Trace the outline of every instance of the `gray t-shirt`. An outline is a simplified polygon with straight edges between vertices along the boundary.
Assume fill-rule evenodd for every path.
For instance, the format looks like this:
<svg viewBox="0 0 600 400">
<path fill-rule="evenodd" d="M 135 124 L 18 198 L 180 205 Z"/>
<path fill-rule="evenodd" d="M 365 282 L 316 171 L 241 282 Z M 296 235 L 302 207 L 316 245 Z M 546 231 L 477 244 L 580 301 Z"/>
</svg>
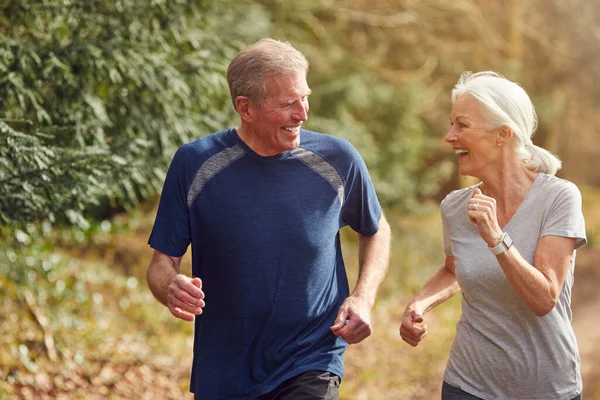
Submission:
<svg viewBox="0 0 600 400">
<path fill-rule="evenodd" d="M 519 297 L 510 285 L 496 258 L 490 251 L 467 214 L 467 204 L 478 184 L 471 187 L 452 192 L 441 203 L 446 255 L 455 257 L 456 276 L 462 291 L 462 313 L 456 328 L 456 335 L 444 376 L 446 382 L 483 399 L 556 400 L 570 399 L 582 391 L 579 354 L 571 322 L 572 316 L 570 306 L 576 251 L 572 255 L 567 276 L 556 306 L 550 313 L 538 318 Z M 581 208 L 581 195 L 577 187 L 568 181 L 540 173 L 517 211 L 503 229 L 510 234 L 516 248 L 525 260 L 533 265 L 536 246 L 542 236 L 556 236 L 576 238 L 576 249 L 586 244 L 585 226 Z"/>
</svg>

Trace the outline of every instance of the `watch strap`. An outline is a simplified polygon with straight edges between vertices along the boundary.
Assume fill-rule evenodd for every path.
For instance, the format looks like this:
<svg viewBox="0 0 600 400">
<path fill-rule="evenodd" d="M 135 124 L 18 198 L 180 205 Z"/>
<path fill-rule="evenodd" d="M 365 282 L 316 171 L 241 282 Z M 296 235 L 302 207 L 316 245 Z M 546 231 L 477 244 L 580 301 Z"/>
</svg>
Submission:
<svg viewBox="0 0 600 400">
<path fill-rule="evenodd" d="M 509 233 L 504 232 L 499 243 L 495 246 L 493 247 L 489 247 L 490 251 L 495 255 L 498 255 L 503 253 L 509 249 L 512 245 L 513 243 L 512 238 L 507 234 Z"/>
</svg>

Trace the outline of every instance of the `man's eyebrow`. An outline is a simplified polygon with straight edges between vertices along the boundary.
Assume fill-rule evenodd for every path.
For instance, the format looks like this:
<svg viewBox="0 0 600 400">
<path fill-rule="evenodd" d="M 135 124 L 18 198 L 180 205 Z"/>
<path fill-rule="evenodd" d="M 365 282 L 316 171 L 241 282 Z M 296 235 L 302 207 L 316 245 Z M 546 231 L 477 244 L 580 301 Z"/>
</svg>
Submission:
<svg viewBox="0 0 600 400">
<path fill-rule="evenodd" d="M 294 98 L 292 98 L 286 101 L 286 103 L 292 103 L 302 98 L 302 97 L 306 97 L 312 94 L 312 90 L 310 89 L 304 94 L 302 94 Z"/>
<path fill-rule="evenodd" d="M 295 100 L 299 99 L 303 97 L 306 97 L 312 94 L 312 90 L 310 89 L 305 93 L 298 96 L 298 97 L 293 100 Z"/>
</svg>

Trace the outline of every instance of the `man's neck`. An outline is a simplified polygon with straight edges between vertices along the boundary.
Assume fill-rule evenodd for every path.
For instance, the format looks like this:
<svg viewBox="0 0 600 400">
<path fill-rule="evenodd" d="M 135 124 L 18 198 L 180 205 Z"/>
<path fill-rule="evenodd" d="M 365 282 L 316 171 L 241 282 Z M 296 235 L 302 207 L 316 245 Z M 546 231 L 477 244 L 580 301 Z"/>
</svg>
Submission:
<svg viewBox="0 0 600 400">
<path fill-rule="evenodd" d="M 262 145 L 257 133 L 238 124 L 235 128 L 238 135 L 243 142 L 253 151 L 257 154 L 263 157 L 275 156 L 282 153 L 271 150 Z"/>
</svg>

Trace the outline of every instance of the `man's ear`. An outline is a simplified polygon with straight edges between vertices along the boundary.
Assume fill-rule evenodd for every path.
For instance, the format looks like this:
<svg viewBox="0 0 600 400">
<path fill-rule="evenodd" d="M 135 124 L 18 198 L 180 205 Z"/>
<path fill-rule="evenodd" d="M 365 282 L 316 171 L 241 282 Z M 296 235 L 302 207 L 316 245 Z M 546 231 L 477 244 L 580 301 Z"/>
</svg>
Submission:
<svg viewBox="0 0 600 400">
<path fill-rule="evenodd" d="M 252 114 L 251 110 L 252 106 L 251 102 L 249 98 L 244 96 L 237 96 L 234 101 L 235 108 L 238 113 L 241 117 L 243 121 L 247 122 L 251 122 L 252 118 Z"/>
</svg>

